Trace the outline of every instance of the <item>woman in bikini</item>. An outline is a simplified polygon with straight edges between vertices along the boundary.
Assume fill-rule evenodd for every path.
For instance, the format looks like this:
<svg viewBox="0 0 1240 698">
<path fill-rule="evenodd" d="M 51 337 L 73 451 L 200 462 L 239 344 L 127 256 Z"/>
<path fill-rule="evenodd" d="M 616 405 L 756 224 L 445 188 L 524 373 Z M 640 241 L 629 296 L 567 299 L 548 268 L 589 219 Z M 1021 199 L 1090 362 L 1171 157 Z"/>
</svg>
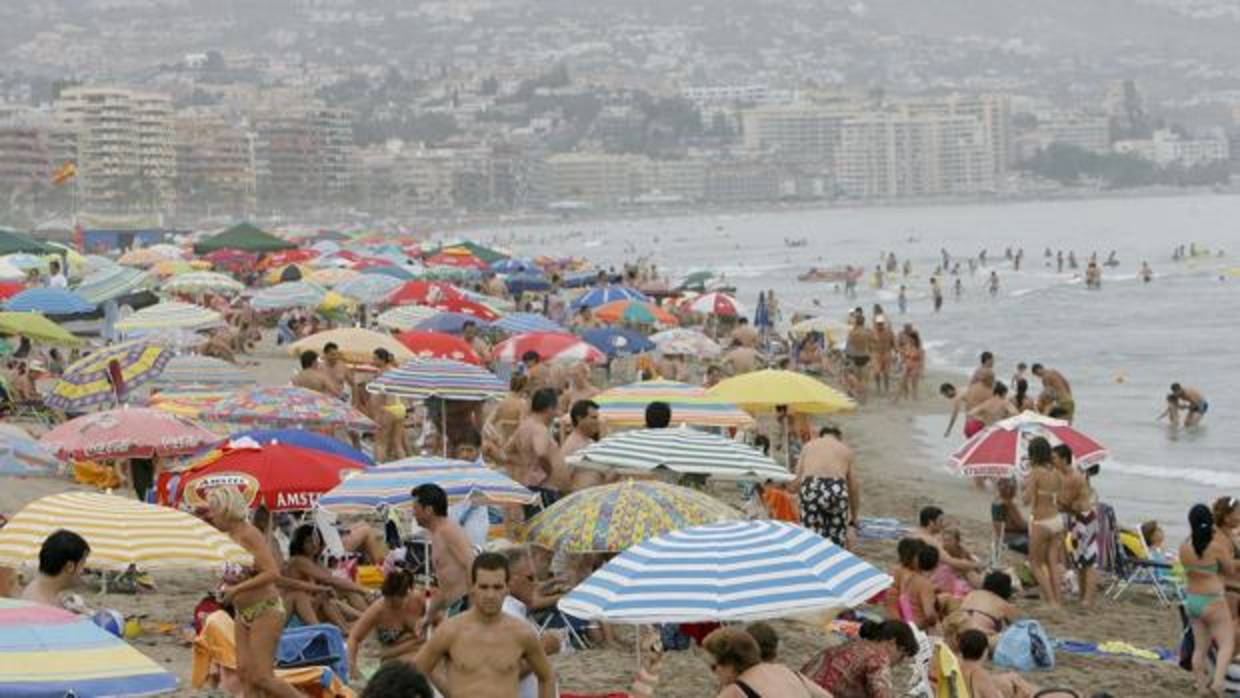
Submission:
<svg viewBox="0 0 1240 698">
<path fill-rule="evenodd" d="M 344 577 L 338 576 L 318 562 L 324 546 L 321 536 L 314 524 L 303 524 L 294 531 L 289 543 L 289 557 L 284 567 L 284 575 L 291 580 L 315 585 L 327 591 L 316 593 L 294 590 L 287 594 L 300 620 L 308 625 L 326 621 L 347 632 L 349 622 L 356 619 L 368 606 L 369 590 Z"/>
<path fill-rule="evenodd" d="M 720 628 L 709 634 L 701 643 L 709 658 L 711 668 L 721 687 L 716 698 L 830 698 L 831 694 L 801 674 L 781 664 L 762 662 L 760 650 L 754 638 L 740 628 Z"/>
<path fill-rule="evenodd" d="M 900 597 L 900 591 L 903 587 L 905 579 L 916 572 L 918 552 L 925 544 L 922 540 L 912 537 L 901 539 L 897 545 L 897 553 L 899 564 L 890 571 L 894 582 L 884 595 L 884 604 L 888 620 L 902 620 Z"/>
<path fill-rule="evenodd" d="M 1191 535 L 1180 547 L 1179 556 L 1187 577 L 1184 605 L 1191 622 L 1194 642 L 1192 665 L 1199 693 L 1223 696 L 1229 661 L 1217 661 L 1212 682 L 1207 669 L 1207 653 L 1214 644 L 1219 657 L 1232 658 L 1235 640 L 1233 619 L 1226 603 L 1224 579 L 1235 572 L 1232 541 L 1216 527 L 1214 517 L 1209 507 L 1199 503 L 1190 509 L 1188 517 Z"/>
<path fill-rule="evenodd" d="M 206 497 L 207 507 L 198 513 L 216 528 L 227 535 L 253 557 L 253 565 L 232 576 L 235 581 L 226 581 L 221 601 L 235 608 L 235 638 L 238 676 L 248 695 L 265 695 L 280 698 L 302 698 L 302 694 L 287 683 L 277 678 L 273 670 L 276 648 L 287 616 L 276 583 L 280 575 L 279 568 L 262 533 L 247 521 L 248 503 L 236 487 L 225 486 L 211 489 Z"/>
<path fill-rule="evenodd" d="M 976 630 L 984 633 L 992 644 L 1000 633 L 1011 623 L 1020 618 L 1020 611 L 1010 602 L 1013 592 L 1011 576 L 1001 571 L 993 571 L 985 577 L 982 588 L 971 592 L 964 598 L 958 611 L 961 617 L 960 630 Z"/>
<path fill-rule="evenodd" d="M 1030 545 L 1029 564 L 1045 601 L 1054 608 L 1060 605 L 1060 582 L 1063 576 L 1062 564 L 1055 552 L 1065 532 L 1063 519 L 1058 510 L 1058 497 L 1062 484 L 1060 475 L 1051 465 L 1052 450 L 1049 442 L 1043 437 L 1035 437 L 1030 442 L 1028 448 L 1029 473 L 1025 480 L 1023 497 L 1025 504 L 1030 506 Z"/>
<path fill-rule="evenodd" d="M 425 610 L 425 604 L 421 596 L 413 591 L 412 577 L 407 571 L 399 570 L 386 575 L 382 588 L 382 598 L 370 605 L 354 625 L 348 639 L 349 664 L 352 676 L 359 679 L 360 671 L 357 659 L 361 645 L 373 631 L 380 646 L 379 657 L 381 662 L 403 659 L 411 660 L 424 640 L 418 636 L 417 628 Z"/>
</svg>

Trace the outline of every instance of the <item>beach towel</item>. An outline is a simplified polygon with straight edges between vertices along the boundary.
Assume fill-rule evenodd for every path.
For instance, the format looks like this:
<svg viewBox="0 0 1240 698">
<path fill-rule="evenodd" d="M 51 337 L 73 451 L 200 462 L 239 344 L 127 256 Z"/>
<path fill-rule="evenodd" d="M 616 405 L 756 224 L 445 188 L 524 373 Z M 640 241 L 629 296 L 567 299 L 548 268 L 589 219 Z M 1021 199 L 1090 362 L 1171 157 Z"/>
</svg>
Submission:
<svg viewBox="0 0 1240 698">
<path fill-rule="evenodd" d="M 347 651 L 343 635 L 338 627 L 328 624 L 318 624 L 286 629 L 281 636 L 276 653 L 276 665 L 281 668 L 296 668 L 308 666 L 327 666 L 342 677 L 348 677 Z"/>
<path fill-rule="evenodd" d="M 775 487 L 767 487 L 763 489 L 762 500 L 770 519 L 794 523 L 800 523 L 800 516 L 794 499 L 788 491 Z"/>
<path fill-rule="evenodd" d="M 932 663 L 934 698 L 970 698 L 970 691 L 956 656 L 946 644 L 941 641 L 936 641 Z"/>
</svg>

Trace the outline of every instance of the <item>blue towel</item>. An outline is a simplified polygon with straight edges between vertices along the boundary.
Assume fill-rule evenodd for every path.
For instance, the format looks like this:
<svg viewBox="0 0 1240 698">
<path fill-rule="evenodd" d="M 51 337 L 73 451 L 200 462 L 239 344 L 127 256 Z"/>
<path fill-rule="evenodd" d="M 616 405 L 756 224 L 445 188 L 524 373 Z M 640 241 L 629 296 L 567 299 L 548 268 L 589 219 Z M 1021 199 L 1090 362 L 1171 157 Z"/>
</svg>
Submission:
<svg viewBox="0 0 1240 698">
<path fill-rule="evenodd" d="M 347 650 L 344 638 L 339 628 L 329 624 L 317 624 L 286 629 L 281 636 L 276 654 L 276 665 L 281 668 L 291 668 L 309 666 L 327 666 L 347 684 L 348 670 Z"/>
</svg>

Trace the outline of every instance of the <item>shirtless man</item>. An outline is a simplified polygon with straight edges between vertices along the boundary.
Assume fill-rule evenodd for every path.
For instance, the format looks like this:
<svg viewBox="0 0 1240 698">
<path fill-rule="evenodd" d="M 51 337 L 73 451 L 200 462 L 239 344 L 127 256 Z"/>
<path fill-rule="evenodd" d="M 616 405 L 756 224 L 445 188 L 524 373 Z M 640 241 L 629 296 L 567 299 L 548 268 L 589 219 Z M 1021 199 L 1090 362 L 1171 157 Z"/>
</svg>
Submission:
<svg viewBox="0 0 1240 698">
<path fill-rule="evenodd" d="M 953 589 L 947 588 L 950 581 L 960 588 L 954 591 L 965 591 L 959 582 L 966 580 L 973 586 L 980 586 L 980 574 L 984 567 L 980 562 L 970 559 L 955 557 L 945 550 L 943 544 L 943 534 L 947 527 L 947 519 L 942 509 L 936 506 L 926 506 L 919 513 L 919 526 L 912 531 L 910 535 L 938 549 L 939 555 L 939 565 L 934 576 L 935 587 L 942 593 L 951 593 Z M 964 594 L 954 594 L 960 596 Z"/>
<path fill-rule="evenodd" d="M 301 353 L 299 359 L 302 370 L 292 379 L 292 385 L 317 392 L 335 398 L 339 397 L 340 393 L 335 391 L 331 381 L 318 365 L 318 354 L 312 350 L 306 350 Z"/>
<path fill-rule="evenodd" d="M 738 343 L 742 346 L 754 349 L 759 345 L 760 337 L 757 331 L 748 324 L 748 319 L 744 317 L 737 318 L 737 325 L 732 331 L 730 336 L 734 344 Z"/>
<path fill-rule="evenodd" d="M 975 383 L 981 381 L 988 373 L 992 378 L 995 376 L 994 367 L 994 357 L 992 352 L 988 351 L 983 351 L 979 358 L 979 365 L 971 375 L 970 382 Z"/>
<path fill-rule="evenodd" d="M 970 416 L 971 411 L 993 396 L 994 386 L 993 375 L 981 381 L 970 383 L 963 395 L 958 394 L 956 387 L 948 383 L 940 385 L 940 395 L 952 401 L 954 407 L 943 436 L 948 437 L 961 411 L 965 412 L 964 437 L 969 438 L 982 430 L 986 426 L 982 422 Z"/>
<path fill-rule="evenodd" d="M 859 517 L 860 495 L 859 482 L 855 472 L 855 453 L 842 440 L 842 432 L 835 426 L 824 426 L 819 432 L 819 437 L 803 444 L 796 467 L 794 484 L 798 491 L 802 525 L 842 546 L 850 545 L 850 529 L 855 529 Z"/>
<path fill-rule="evenodd" d="M 1075 405 L 1071 388 L 1069 383 L 1060 372 L 1045 367 L 1039 363 L 1034 363 L 1031 368 L 1031 373 L 1041 379 L 1044 391 L 1053 396 L 1054 406 L 1060 409 L 1064 415 L 1063 419 L 1070 423 L 1074 420 L 1075 412 Z"/>
<path fill-rule="evenodd" d="M 874 375 L 876 387 L 881 393 L 886 394 L 890 388 L 890 374 L 895 355 L 896 343 L 895 335 L 887 324 L 885 316 L 879 314 L 875 319 L 873 335 L 873 343 L 875 364 Z"/>
<path fill-rule="evenodd" d="M 530 409 L 505 447 L 512 478 L 540 495 L 540 502 L 525 507 L 525 514 L 527 519 L 558 500 L 560 493 L 552 488 L 549 481 L 552 475 L 564 469 L 559 449 L 551 435 L 551 425 L 558 413 L 558 396 L 552 388 L 541 388 L 533 394 L 530 401 Z"/>
<path fill-rule="evenodd" d="M 875 343 L 873 334 L 866 328 L 864 316 L 859 312 L 853 315 L 853 325 L 846 339 L 845 354 L 849 363 L 848 371 L 851 376 L 858 399 L 864 400 L 867 373 Z"/>
<path fill-rule="evenodd" d="M 723 356 L 723 363 L 731 368 L 732 375 L 741 375 L 758 369 L 762 363 L 761 356 L 757 350 L 742 343 L 739 339 L 733 338 L 732 348 Z"/>
<path fill-rule="evenodd" d="M 550 385 L 552 379 L 550 366 L 542 361 L 540 355 L 533 350 L 525 352 L 522 356 L 522 362 L 525 367 L 525 372 L 527 379 L 527 392 L 533 393 Z"/>
<path fill-rule="evenodd" d="M 556 694 L 554 673 L 535 630 L 525 621 L 503 613 L 503 604 L 509 590 L 509 566 L 504 556 L 497 553 L 483 553 L 473 560 L 470 570 L 472 608 L 442 624 L 413 659 L 417 670 L 428 676 L 446 698 L 518 698 L 521 674 L 527 669 L 537 677 L 539 698 L 551 698 Z M 435 668 L 447 660 L 446 681 L 436 680 Z"/>
<path fill-rule="evenodd" d="M 337 344 L 332 341 L 323 346 L 323 362 L 321 368 L 322 372 L 328 377 L 337 396 L 344 396 L 346 392 L 350 395 L 356 390 L 352 373 L 344 358 Z"/>
<path fill-rule="evenodd" d="M 561 463 L 570 456 L 585 447 L 596 442 L 599 436 L 599 406 L 590 399 L 574 402 L 569 412 L 573 429 L 560 448 Z M 570 481 L 557 489 L 566 492 L 576 492 L 582 489 L 604 483 L 606 477 L 601 472 L 581 467 L 567 466 Z"/>
<path fill-rule="evenodd" d="M 1092 487 L 1088 475 L 1072 465 L 1073 454 L 1070 447 L 1060 443 L 1052 448 L 1051 464 L 1061 475 L 1061 488 L 1057 503 L 1060 510 L 1070 518 L 1069 533 L 1073 542 L 1073 551 L 1068 566 L 1077 573 L 1082 604 L 1087 607 L 1092 606 L 1096 598 L 1098 584 L 1099 540 L 1099 524 Z"/>
<path fill-rule="evenodd" d="M 87 558 L 91 551 L 89 544 L 77 533 L 65 529 L 61 529 L 54 532 L 45 539 L 40 549 L 37 574 L 22 592 L 22 599 L 60 608 L 62 595 L 74 586 L 84 569 Z"/>
<path fill-rule="evenodd" d="M 1009 417 L 1016 415 L 1017 411 L 1007 398 L 1008 388 L 1003 382 L 996 382 L 994 386 L 992 396 L 968 411 L 968 417 L 981 422 L 986 427 L 990 426 Z"/>
<path fill-rule="evenodd" d="M 568 378 L 569 382 L 568 386 L 561 397 L 560 412 L 567 412 L 579 401 L 591 399 L 601 391 L 590 382 L 590 368 L 585 362 L 578 362 L 571 367 Z"/>
<path fill-rule="evenodd" d="M 1167 401 L 1167 414 L 1173 427 L 1178 427 L 1180 423 L 1179 416 L 1179 409 L 1187 409 L 1183 423 L 1184 427 L 1190 428 L 1198 424 L 1208 411 L 1209 403 L 1198 389 L 1191 387 L 1185 387 L 1178 383 L 1173 383 L 1170 387 L 1170 391 Z"/>
<path fill-rule="evenodd" d="M 423 484 L 411 490 L 414 517 L 418 525 L 430 532 L 431 558 L 436 585 L 422 622 L 423 630 L 433 622 L 438 613 L 442 611 L 449 617 L 459 614 L 467 608 L 469 599 L 468 573 L 475 559 L 475 552 L 465 532 L 457 522 L 448 517 L 448 499 L 443 489 L 436 484 Z"/>
</svg>

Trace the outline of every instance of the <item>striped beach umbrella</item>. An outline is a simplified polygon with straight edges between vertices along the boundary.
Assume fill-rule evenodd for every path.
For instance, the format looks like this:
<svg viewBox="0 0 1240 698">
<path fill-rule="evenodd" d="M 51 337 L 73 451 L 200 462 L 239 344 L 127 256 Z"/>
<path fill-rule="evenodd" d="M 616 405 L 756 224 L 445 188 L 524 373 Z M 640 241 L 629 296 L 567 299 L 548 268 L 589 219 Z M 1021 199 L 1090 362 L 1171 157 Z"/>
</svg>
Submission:
<svg viewBox="0 0 1240 698">
<path fill-rule="evenodd" d="M 236 423 L 265 425 L 271 427 L 294 427 L 332 429 L 341 428 L 359 431 L 373 431 L 376 427 L 371 419 L 347 403 L 311 390 L 293 386 L 278 387 L 259 387 L 246 389 L 205 407 L 199 417 L 204 420 L 217 420 Z"/>
<path fill-rule="evenodd" d="M 94 311 L 97 305 L 89 301 L 78 294 L 61 288 L 37 287 L 24 290 L 12 296 L 4 305 L 5 310 L 16 312 L 39 312 L 50 316 L 84 313 Z"/>
<path fill-rule="evenodd" d="M 422 305 L 404 305 L 394 307 L 380 314 L 375 320 L 383 327 L 400 331 L 415 329 L 418 324 L 439 314 L 438 310 Z"/>
<path fill-rule="evenodd" d="M 622 323 L 638 325 L 650 325 L 671 326 L 679 324 L 679 320 L 666 311 L 648 302 L 629 300 L 621 300 L 607 303 L 595 308 L 594 313 L 595 317 L 604 322 L 613 324 Z"/>
<path fill-rule="evenodd" d="M 735 405 L 710 396 L 704 387 L 666 380 L 651 380 L 612 388 L 592 398 L 599 406 L 599 416 L 602 421 L 615 426 L 631 427 L 644 425 L 646 407 L 653 401 L 665 402 L 671 407 L 673 423 L 707 427 L 744 427 L 753 424 L 753 418 Z"/>
<path fill-rule="evenodd" d="M 703 492 L 656 481 L 625 480 L 614 484 L 591 487 L 571 494 L 538 514 L 521 528 L 524 541 L 555 551 L 570 553 L 597 553 L 622 551 L 656 536 L 692 526 L 742 520 L 743 513 Z"/>
<path fill-rule="evenodd" d="M 216 311 L 195 304 L 176 301 L 166 301 L 142 309 L 116 323 L 116 330 L 126 337 L 136 337 L 176 330 L 197 331 L 225 326 L 224 318 Z"/>
<path fill-rule="evenodd" d="M 364 304 L 379 304 L 403 285 L 402 280 L 386 275 L 361 273 L 361 275 L 351 280 L 339 284 L 333 289 L 338 293 Z"/>
<path fill-rule="evenodd" d="M 574 310 L 583 307 L 594 308 L 614 301 L 633 300 L 644 302 L 649 302 L 649 298 L 637 290 L 625 286 L 609 285 L 608 286 L 593 288 L 587 291 L 577 298 L 571 305 Z"/>
<path fill-rule="evenodd" d="M 172 357 L 172 352 L 165 344 L 144 340 L 132 340 L 100 349 L 69 365 L 44 399 L 49 407 L 69 411 L 74 411 L 109 402 L 116 398 L 123 399 L 134 390 L 157 377 Z M 120 379 L 119 385 L 113 385 L 116 378 Z"/>
<path fill-rule="evenodd" d="M 12 425 L 2 425 L 8 428 L 0 430 L 0 475 L 27 477 L 55 476 L 61 462 L 54 454 L 19 427 Z"/>
<path fill-rule="evenodd" d="M 1036 437 L 1046 438 L 1052 445 L 1065 444 L 1072 450 L 1073 464 L 1078 468 L 1084 468 L 1105 461 L 1109 456 L 1105 447 L 1065 421 L 1051 418 L 1032 411 L 1025 411 L 1020 414 L 998 422 L 976 434 L 950 456 L 948 465 L 951 470 L 970 477 L 1010 477 L 1028 472 L 1028 442 Z"/>
<path fill-rule="evenodd" d="M 627 549 L 598 570 L 558 602 L 561 611 L 580 618 L 631 623 L 738 622 L 778 618 L 833 609 L 855 608 L 892 584 L 891 577 L 841 547 L 800 526 L 778 521 L 746 521 L 705 525 L 667 533 Z"/>
<path fill-rule="evenodd" d="M 610 435 L 572 454 L 567 460 L 571 465 L 604 471 L 629 470 L 646 472 L 669 471 L 681 474 L 698 474 L 724 480 L 755 481 L 775 480 L 780 483 L 794 478 L 787 469 L 755 449 L 727 438 L 687 427 L 631 430 Z"/>
<path fill-rule="evenodd" d="M 57 608 L 23 600 L 3 598 L 0 602 L 0 695 L 16 698 L 79 696 L 98 696 L 121 697 L 158 695 L 174 691 L 178 686 L 178 678 L 120 638 L 103 629 L 89 618 Z"/>
<path fill-rule="evenodd" d="M 646 337 L 636 331 L 611 327 L 589 329 L 582 334 L 582 339 L 594 346 L 610 357 L 616 357 L 629 356 L 653 351 L 657 346 Z"/>
<path fill-rule="evenodd" d="M 155 280 L 147 273 L 141 270 L 128 267 L 113 267 L 88 275 L 74 291 L 90 303 L 98 304 L 147 288 L 155 284 Z"/>
<path fill-rule="evenodd" d="M 674 328 L 653 334 L 649 338 L 656 346 L 658 352 L 664 355 L 677 355 L 692 356 L 705 359 L 717 358 L 722 352 L 722 347 L 716 342 L 697 330 L 681 328 Z"/>
<path fill-rule="evenodd" d="M 69 346 L 75 346 L 84 344 L 83 340 L 71 334 L 61 325 L 51 321 L 40 313 L 30 312 L 0 312 L 0 333 L 20 336 L 28 338 L 32 341 Z"/>
<path fill-rule="evenodd" d="M 536 499 L 536 495 L 501 472 L 482 463 L 431 457 L 414 457 L 367 468 L 360 472 L 350 474 L 337 486 L 323 495 L 319 502 L 320 506 L 339 513 L 370 513 L 378 506 L 407 507 L 412 503 L 411 490 L 423 484 L 435 484 L 443 488 L 451 503 L 470 502 L 499 505 L 510 504 L 530 504 Z"/>
<path fill-rule="evenodd" d="M 164 392 L 195 392 L 229 390 L 252 386 L 257 383 L 256 378 L 246 371 L 235 365 L 214 357 L 194 355 L 181 355 L 172 358 L 167 364 L 162 372 L 151 384 L 152 388 Z"/>
<path fill-rule="evenodd" d="M 207 523 L 181 511 L 139 502 L 131 498 L 88 492 L 67 492 L 47 496 L 30 503 L 0 530 L 0 562 L 12 566 L 25 566 L 38 559 L 40 547 L 47 536 L 60 528 L 71 530 L 85 538 L 91 549 L 88 567 L 110 571 L 124 571 L 132 564 L 147 570 L 221 567 L 228 563 L 249 564 L 249 554 Z"/>
<path fill-rule="evenodd" d="M 226 295 L 234 295 L 243 291 L 245 287 L 242 283 L 223 273 L 206 271 L 197 271 L 178 275 L 163 283 L 162 288 L 168 292 L 189 294 L 212 293 Z"/>
<path fill-rule="evenodd" d="M 418 322 L 415 329 L 428 332 L 440 332 L 450 334 L 461 334 L 464 330 L 466 324 L 471 323 L 475 326 L 481 326 L 485 327 L 488 323 L 473 316 L 459 313 L 444 311 L 437 311 L 435 315 Z"/>
<path fill-rule="evenodd" d="M 492 323 L 492 327 L 513 335 L 529 333 L 567 333 L 567 330 L 557 323 L 546 317 L 535 313 L 511 313 Z"/>
<path fill-rule="evenodd" d="M 40 443 L 64 459 L 82 460 L 166 457 L 190 454 L 218 440 L 214 434 L 193 421 L 154 409 L 125 407 L 85 415 L 60 424 L 42 437 Z"/>
<path fill-rule="evenodd" d="M 748 311 L 735 298 L 727 294 L 719 292 L 709 292 L 695 298 L 687 304 L 687 309 L 692 312 L 701 314 L 728 317 L 744 316 Z"/>
<path fill-rule="evenodd" d="M 251 300 L 252 307 L 259 311 L 273 311 L 294 308 L 313 308 L 318 306 L 324 299 L 326 292 L 322 287 L 302 281 L 294 281 L 277 284 L 255 292 Z"/>
<path fill-rule="evenodd" d="M 319 269 L 310 273 L 307 280 L 313 283 L 329 288 L 333 288 L 344 283 L 361 277 L 361 273 L 350 269 L 338 268 L 327 268 L 323 269 Z"/>
<path fill-rule="evenodd" d="M 419 399 L 434 397 L 450 400 L 480 401 L 507 394 L 507 386 L 493 374 L 478 366 L 451 360 L 415 358 L 381 374 L 367 385 L 366 390 L 371 393 Z"/>
</svg>

